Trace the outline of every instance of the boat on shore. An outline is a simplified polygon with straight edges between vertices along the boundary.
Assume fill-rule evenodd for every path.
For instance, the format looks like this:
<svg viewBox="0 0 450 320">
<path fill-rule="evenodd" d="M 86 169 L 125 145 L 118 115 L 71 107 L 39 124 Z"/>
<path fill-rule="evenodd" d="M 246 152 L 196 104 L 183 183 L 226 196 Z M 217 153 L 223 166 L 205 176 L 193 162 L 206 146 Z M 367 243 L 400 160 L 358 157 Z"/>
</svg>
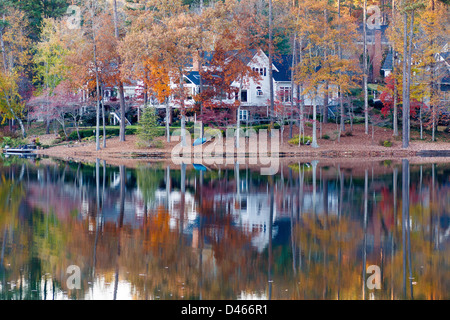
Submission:
<svg viewBox="0 0 450 320">
<path fill-rule="evenodd" d="M 23 146 L 14 147 L 14 148 L 7 146 L 3 149 L 3 153 L 19 155 L 17 154 L 28 154 L 32 153 L 36 150 L 36 146 L 34 145 L 21 145 Z"/>
</svg>

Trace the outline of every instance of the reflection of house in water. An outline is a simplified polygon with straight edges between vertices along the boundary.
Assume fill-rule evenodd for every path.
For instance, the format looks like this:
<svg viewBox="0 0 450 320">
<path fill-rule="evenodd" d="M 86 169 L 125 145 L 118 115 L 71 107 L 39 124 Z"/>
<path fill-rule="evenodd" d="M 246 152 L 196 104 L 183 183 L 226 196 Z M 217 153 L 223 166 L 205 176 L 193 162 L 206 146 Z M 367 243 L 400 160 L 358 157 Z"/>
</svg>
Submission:
<svg viewBox="0 0 450 320">
<path fill-rule="evenodd" d="M 183 219 L 183 230 L 190 230 L 198 217 L 197 206 L 195 202 L 194 195 L 189 192 L 184 192 L 184 215 L 182 218 L 180 215 L 181 211 L 181 200 L 182 194 L 179 190 L 175 190 L 168 193 L 166 190 L 159 189 L 155 193 L 155 200 L 153 203 L 154 209 L 162 205 L 164 205 L 168 210 L 170 217 L 170 228 L 173 230 L 177 230 L 179 227 L 180 220 Z"/>
<path fill-rule="evenodd" d="M 227 187 L 225 192 L 206 190 L 207 186 L 203 187 L 206 194 L 212 198 L 212 209 L 215 214 L 224 209 L 226 214 L 231 215 L 234 226 L 247 234 L 251 235 L 251 245 L 260 252 L 264 251 L 269 245 L 269 228 L 272 223 L 272 239 L 276 242 L 290 234 L 289 228 L 285 229 L 283 225 L 290 224 L 292 214 L 296 217 L 303 214 L 321 214 L 338 215 L 338 189 L 330 182 L 325 192 L 322 184 L 317 181 L 316 193 L 310 184 L 304 186 L 302 195 L 299 193 L 298 186 L 293 186 L 293 192 L 287 187 L 278 185 L 274 186 L 274 199 L 273 218 L 270 222 L 270 188 L 249 186 L 251 182 L 244 178 L 239 180 L 239 190 Z M 185 234 L 192 236 L 199 225 L 201 209 L 193 189 L 202 194 L 198 179 L 184 192 L 184 214 L 181 216 L 181 198 L 182 194 L 179 188 L 175 189 L 161 187 L 155 191 L 153 199 L 147 203 L 145 207 L 148 212 L 155 212 L 158 207 L 162 206 L 167 209 L 170 216 L 170 228 L 175 231 L 182 229 Z M 140 205 L 135 211 L 141 218 L 144 214 L 144 206 Z M 229 184 L 236 185 L 235 180 L 229 180 Z M 140 189 L 135 197 L 139 197 Z M 179 226 L 182 218 L 183 225 Z M 288 234 L 280 234 L 286 231 Z M 300 202 L 297 200 L 301 196 Z M 298 208 L 299 203 L 301 208 Z"/>
</svg>

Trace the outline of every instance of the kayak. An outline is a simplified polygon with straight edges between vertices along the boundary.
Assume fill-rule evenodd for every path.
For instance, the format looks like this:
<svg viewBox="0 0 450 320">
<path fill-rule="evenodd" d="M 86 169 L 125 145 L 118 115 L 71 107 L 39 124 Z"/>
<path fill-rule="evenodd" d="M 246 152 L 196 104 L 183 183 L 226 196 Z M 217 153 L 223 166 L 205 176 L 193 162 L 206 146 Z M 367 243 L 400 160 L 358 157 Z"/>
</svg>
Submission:
<svg viewBox="0 0 450 320">
<path fill-rule="evenodd" d="M 202 171 L 206 172 L 207 171 L 207 167 L 203 166 L 205 165 L 199 164 L 193 164 L 194 168 L 198 171 Z"/>
<path fill-rule="evenodd" d="M 207 139 L 206 141 L 206 138 L 198 138 L 194 141 L 193 146 L 203 145 L 202 144 L 206 143 Z"/>
</svg>

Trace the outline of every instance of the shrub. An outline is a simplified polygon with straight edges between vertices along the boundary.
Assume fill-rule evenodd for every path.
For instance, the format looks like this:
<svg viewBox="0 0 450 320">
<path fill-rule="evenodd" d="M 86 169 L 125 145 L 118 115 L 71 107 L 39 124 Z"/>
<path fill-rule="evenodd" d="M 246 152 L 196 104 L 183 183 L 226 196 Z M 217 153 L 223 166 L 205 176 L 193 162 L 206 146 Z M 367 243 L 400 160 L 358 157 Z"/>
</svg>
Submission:
<svg viewBox="0 0 450 320">
<path fill-rule="evenodd" d="M 159 148 L 160 149 L 164 148 L 164 144 L 163 142 L 159 140 L 156 140 L 152 142 L 152 146 L 155 148 Z"/>
<path fill-rule="evenodd" d="M 20 138 L 14 138 L 7 136 L 6 135 L 3 139 L 1 146 L 3 148 L 5 148 L 7 146 L 14 148 L 16 148 L 22 145 L 25 145 L 29 143 L 30 142 L 26 139 Z"/>
<path fill-rule="evenodd" d="M 95 128 L 88 128 L 84 129 L 79 129 L 80 137 L 83 141 L 85 139 L 83 138 L 94 137 L 95 137 Z M 120 128 L 116 127 L 118 128 L 106 128 L 106 135 L 109 136 L 118 136 L 120 132 Z M 78 136 L 76 131 L 72 131 L 68 136 L 68 141 L 78 140 Z M 131 135 L 136 134 L 137 129 L 133 127 L 129 128 L 126 128 L 125 132 L 127 135 Z M 103 132 L 103 131 L 102 127 L 100 127 L 100 133 L 102 136 Z"/>
<path fill-rule="evenodd" d="M 324 134 L 322 137 L 322 139 L 329 140 L 330 138 L 331 137 L 327 134 Z"/>
<path fill-rule="evenodd" d="M 297 135 L 292 138 L 292 139 L 287 142 L 294 145 L 298 145 L 300 140 L 301 145 L 309 145 L 312 141 L 312 137 L 308 136 L 301 136 L 299 139 L 299 135 Z"/>
<path fill-rule="evenodd" d="M 385 141 L 380 141 L 380 145 L 386 147 L 392 147 L 393 144 L 392 141 L 388 140 L 383 140 Z"/>
<path fill-rule="evenodd" d="M 349 137 L 353 136 L 353 132 L 351 131 L 347 131 L 345 132 L 341 132 L 341 137 Z"/>
</svg>

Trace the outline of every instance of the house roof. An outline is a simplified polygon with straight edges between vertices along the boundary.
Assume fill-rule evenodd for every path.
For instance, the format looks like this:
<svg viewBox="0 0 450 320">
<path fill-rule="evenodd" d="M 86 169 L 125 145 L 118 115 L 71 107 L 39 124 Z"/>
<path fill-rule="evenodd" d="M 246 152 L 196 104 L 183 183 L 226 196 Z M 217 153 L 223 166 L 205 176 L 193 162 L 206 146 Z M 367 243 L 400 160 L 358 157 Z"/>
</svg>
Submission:
<svg viewBox="0 0 450 320">
<path fill-rule="evenodd" d="M 273 76 L 274 80 L 278 82 L 290 82 L 291 80 L 292 57 L 292 56 L 293 55 L 281 55 L 280 57 L 276 57 L 273 62 L 275 66 L 279 71 L 277 73 L 274 69 Z"/>
<path fill-rule="evenodd" d="M 246 52 L 241 51 L 237 50 L 233 50 L 226 52 L 226 58 L 230 58 L 231 57 L 236 56 L 242 60 L 245 64 L 248 64 L 253 58 L 257 53 L 259 51 L 256 49 L 251 49 Z M 203 52 L 203 65 L 206 66 L 210 65 L 216 51 L 212 51 L 208 52 Z M 193 63 L 194 59 L 191 59 L 189 64 L 188 67 L 193 67 Z"/>
<path fill-rule="evenodd" d="M 443 52 L 441 54 L 440 52 L 440 56 L 445 60 L 448 60 L 450 57 L 450 52 Z"/>
<path fill-rule="evenodd" d="M 382 67 L 381 70 L 392 70 L 393 68 L 393 63 L 392 59 L 393 57 L 393 53 L 391 52 L 389 52 L 386 57 L 385 59 Z"/>
<path fill-rule="evenodd" d="M 200 85 L 200 76 L 198 71 L 189 71 L 184 74 L 185 77 L 195 85 Z"/>
</svg>

